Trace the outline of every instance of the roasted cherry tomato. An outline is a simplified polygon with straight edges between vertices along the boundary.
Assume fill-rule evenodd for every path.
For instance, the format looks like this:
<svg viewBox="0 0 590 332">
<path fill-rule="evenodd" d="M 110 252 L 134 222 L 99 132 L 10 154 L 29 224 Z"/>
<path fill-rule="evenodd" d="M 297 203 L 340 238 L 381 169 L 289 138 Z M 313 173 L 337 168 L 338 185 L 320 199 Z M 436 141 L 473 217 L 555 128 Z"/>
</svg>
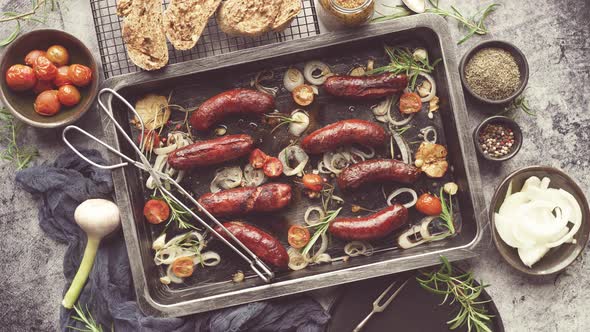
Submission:
<svg viewBox="0 0 590 332">
<path fill-rule="evenodd" d="M 58 88 L 58 98 L 61 104 L 65 105 L 66 106 L 73 106 L 79 103 L 81 98 L 80 92 L 78 90 L 75 86 L 71 85 L 64 85 Z"/>
<path fill-rule="evenodd" d="M 421 110 L 422 104 L 420 96 L 417 93 L 407 92 L 402 95 L 399 102 L 400 112 L 403 114 L 410 114 L 419 112 Z"/>
<path fill-rule="evenodd" d="M 46 52 L 41 50 L 31 50 L 26 56 L 24 60 L 25 64 L 26 64 L 32 67 L 33 66 L 34 66 L 36 60 L 40 55 L 45 56 L 46 56 Z"/>
<path fill-rule="evenodd" d="M 425 193 L 419 197 L 415 206 L 418 211 L 424 214 L 432 216 L 440 215 L 442 211 L 442 207 L 441 202 L 439 198 L 429 193 Z"/>
<path fill-rule="evenodd" d="M 313 102 L 314 98 L 314 91 L 312 87 L 308 85 L 304 84 L 302 84 L 294 89 L 292 92 L 292 95 L 295 102 L 299 105 L 303 106 L 307 106 L 311 104 Z"/>
<path fill-rule="evenodd" d="M 39 80 L 52 80 L 56 78 L 57 74 L 57 67 L 46 57 L 41 55 L 37 57 L 37 58 L 33 67 L 35 74 Z"/>
<path fill-rule="evenodd" d="M 54 86 L 52 81 L 49 81 L 37 80 L 37 82 L 33 88 L 33 91 L 37 94 L 41 93 L 41 92 L 54 89 Z"/>
<path fill-rule="evenodd" d="M 152 199 L 147 201 L 144 207 L 143 213 L 149 223 L 154 224 L 159 224 L 165 221 L 169 218 L 170 214 L 170 209 L 167 203 L 162 200 Z"/>
<path fill-rule="evenodd" d="M 277 177 L 281 175 L 283 171 L 283 166 L 281 162 L 278 158 L 274 157 L 269 157 L 266 161 L 263 166 L 263 171 L 265 175 L 271 178 Z"/>
<path fill-rule="evenodd" d="M 71 82 L 75 85 L 79 87 L 83 87 L 88 85 L 91 81 L 92 77 L 92 72 L 90 68 L 86 66 L 78 64 L 74 64 L 69 66 L 69 73 L 68 75 Z"/>
<path fill-rule="evenodd" d="M 174 260 L 172 264 L 171 269 L 175 276 L 180 278 L 189 277 L 193 274 L 194 269 L 194 265 L 192 257 L 185 256 L 179 257 Z"/>
<path fill-rule="evenodd" d="M 17 64 L 10 67 L 7 71 L 5 75 L 6 82 L 8 86 L 11 90 L 18 91 L 25 91 L 30 89 L 34 87 L 37 81 L 33 68 L 23 65 Z"/>
<path fill-rule="evenodd" d="M 262 168 L 269 157 L 268 155 L 267 155 L 261 150 L 257 148 L 251 152 L 249 159 L 249 161 L 253 168 L 258 169 Z"/>
<path fill-rule="evenodd" d="M 309 173 L 310 174 L 305 174 L 302 179 L 304 187 L 314 192 L 318 192 L 322 190 L 324 182 L 321 176 L 317 174 Z"/>
<path fill-rule="evenodd" d="M 60 45 L 53 45 L 47 49 L 46 53 L 47 58 L 51 61 L 57 66 L 62 66 L 66 65 L 69 61 L 69 54 L 66 48 Z"/>
<path fill-rule="evenodd" d="M 308 229 L 304 227 L 298 225 L 294 225 L 289 228 L 288 233 L 288 242 L 291 247 L 298 249 L 302 248 L 309 242 L 310 238 L 310 233 Z"/>
<path fill-rule="evenodd" d="M 69 66 L 62 66 L 58 68 L 58 69 L 56 77 L 53 82 L 57 87 L 60 87 L 64 85 L 71 84 L 72 84 L 71 80 L 69 78 Z"/>
<path fill-rule="evenodd" d="M 47 116 L 51 116 L 57 114 L 61 108 L 61 105 L 57 96 L 57 90 L 48 90 L 40 93 L 36 98 L 34 105 L 34 109 L 38 114 Z"/>
</svg>

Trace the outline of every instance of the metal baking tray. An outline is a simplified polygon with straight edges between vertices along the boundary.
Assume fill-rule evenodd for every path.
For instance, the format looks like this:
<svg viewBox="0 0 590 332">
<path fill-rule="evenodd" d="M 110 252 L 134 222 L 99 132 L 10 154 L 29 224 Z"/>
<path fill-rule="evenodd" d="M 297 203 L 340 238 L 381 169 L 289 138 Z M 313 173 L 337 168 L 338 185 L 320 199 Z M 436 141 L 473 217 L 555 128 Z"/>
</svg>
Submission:
<svg viewBox="0 0 590 332">
<path fill-rule="evenodd" d="M 168 66 L 157 72 L 142 72 L 111 78 L 102 85 L 115 90 L 132 102 L 148 93 L 168 94 L 173 89 L 173 103 L 193 108 L 216 93 L 236 87 L 248 86 L 254 74 L 264 69 L 272 69 L 281 76 L 285 69 L 294 64 L 300 68 L 305 61 L 317 59 L 327 62 L 335 72 L 344 73 L 356 64 L 366 63 L 368 58 L 375 58 L 376 66 L 386 63 L 383 45 L 426 47 L 431 59 L 442 58 L 433 75 L 437 82 L 441 108 L 433 120 L 428 120 L 424 111 L 417 117 L 417 129 L 433 123 L 438 129 L 440 141 L 448 146 L 450 169 L 445 179 L 418 182 L 415 187 L 422 191 L 429 190 L 435 192 L 446 181 L 452 179 L 459 184 L 460 190 L 456 200 L 461 224 L 459 236 L 408 250 L 392 249 L 393 237 L 375 244 L 377 249 L 372 256 L 356 257 L 345 262 L 311 266 L 304 270 L 279 272 L 273 282 L 268 284 L 253 276 L 243 262 L 223 246 L 212 241 L 211 246 L 222 255 L 222 264 L 214 268 L 198 269 L 195 275 L 180 285 L 162 285 L 158 279 L 166 272 L 154 264 L 151 243 L 161 230 L 145 222 L 142 213 L 143 204 L 150 193 L 144 190 L 145 175 L 133 167 L 115 170 L 113 174 L 117 202 L 122 212 L 122 221 L 138 303 L 146 314 L 165 316 L 179 316 L 292 294 L 437 264 L 442 254 L 452 261 L 476 256 L 486 244 L 482 241 L 488 230 L 477 158 L 468 126 L 468 118 L 458 72 L 454 45 L 445 20 L 435 15 L 422 14 L 352 30 L 329 33 L 296 41 L 260 47 Z M 315 128 L 340 119 L 354 117 L 374 119 L 367 103 L 354 104 L 351 108 L 350 102 L 328 99 L 320 93 L 319 99 L 308 110 L 315 115 Z M 256 218 L 256 224 L 272 233 L 286 243 L 286 228 L 301 216 L 310 203 L 304 198 L 297 198 L 290 208 L 279 214 Z M 262 128 L 243 119 L 235 119 L 228 122 L 228 133 L 248 132 L 258 139 L 264 150 L 275 154 L 288 143 L 289 138 L 277 132 L 271 136 Z M 344 194 L 344 199 L 375 209 L 385 206 L 380 186 L 376 185 L 352 194 Z M 182 184 L 197 196 L 207 192 L 213 169 L 193 171 Z M 109 143 L 132 156 L 130 146 L 120 138 L 111 123 L 104 121 L 105 132 Z M 107 100 L 120 124 L 130 133 L 129 113 L 117 100 Z M 288 113 L 296 107 L 289 96 L 283 92 L 277 99 L 277 108 Z M 233 283 L 230 276 L 238 270 L 246 272 L 248 277 L 242 283 Z M 335 242 L 332 251 L 333 256 L 342 254 L 342 243 Z M 409 137 L 417 137 L 415 128 L 409 131 Z M 420 217 L 413 214 L 412 218 L 417 221 Z"/>
</svg>

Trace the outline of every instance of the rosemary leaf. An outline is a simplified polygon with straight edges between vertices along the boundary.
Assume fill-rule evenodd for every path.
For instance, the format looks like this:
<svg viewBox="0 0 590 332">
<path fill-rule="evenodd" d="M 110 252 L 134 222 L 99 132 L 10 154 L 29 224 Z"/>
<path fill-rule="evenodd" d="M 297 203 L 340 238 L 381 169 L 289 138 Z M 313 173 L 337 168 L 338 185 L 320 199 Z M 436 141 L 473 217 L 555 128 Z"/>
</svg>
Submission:
<svg viewBox="0 0 590 332">
<path fill-rule="evenodd" d="M 0 41 L 0 47 L 6 46 L 15 40 L 19 34 L 21 30 L 20 23 L 18 20 L 14 31 L 7 37 L 4 39 Z"/>
</svg>

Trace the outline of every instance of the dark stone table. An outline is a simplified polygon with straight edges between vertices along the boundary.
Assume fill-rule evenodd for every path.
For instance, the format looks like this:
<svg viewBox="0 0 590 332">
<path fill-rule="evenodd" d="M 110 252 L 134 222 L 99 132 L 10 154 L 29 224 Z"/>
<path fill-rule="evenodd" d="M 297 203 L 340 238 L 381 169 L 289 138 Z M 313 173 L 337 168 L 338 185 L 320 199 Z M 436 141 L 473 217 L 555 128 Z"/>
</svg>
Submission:
<svg viewBox="0 0 590 332">
<path fill-rule="evenodd" d="M 497 38 L 512 41 L 526 54 L 531 68 L 529 84 L 526 95 L 537 116 L 532 117 L 522 113 L 516 117 L 524 131 L 525 141 L 522 150 L 514 159 L 499 166 L 481 163 L 485 197 L 488 202 L 495 187 L 506 174 L 520 167 L 537 164 L 560 167 L 577 180 L 586 194 L 590 188 L 590 157 L 586 154 L 590 143 L 590 2 L 583 0 L 540 0 L 506 1 L 488 20 L 492 35 L 472 39 L 457 48 L 460 55 L 468 48 L 482 39 Z M 0 179 L 0 235 L 0 331 L 53 331 L 57 329 L 58 315 L 63 288 L 62 262 L 65 246 L 44 237 L 37 224 L 36 204 L 30 196 L 15 186 L 14 180 L 15 166 L 2 160 Z M 491 284 L 488 290 L 500 310 L 507 331 L 585 331 L 590 324 L 590 316 L 585 313 L 590 304 L 590 293 L 585 287 L 590 281 L 585 264 L 588 255 L 587 251 L 564 272 L 554 276 L 542 278 L 530 278 L 518 273 L 503 262 L 490 240 L 488 250 L 479 257 L 460 263 L 462 267 L 473 270 L 478 277 Z M 58 10 L 49 14 L 45 24 L 29 23 L 22 27 L 26 31 L 46 26 L 63 29 L 79 37 L 98 55 L 97 43 L 89 3 L 85 1 L 62 0 L 58 5 Z M 47 131 L 28 128 L 23 133 L 23 142 L 36 145 L 41 154 L 36 163 L 51 160 L 64 149 L 59 131 Z M 29 0 L 0 0 L 0 10 L 26 11 L 30 5 Z M 480 2 L 475 0 L 441 0 L 441 6 L 455 4 L 466 12 L 475 12 Z M 90 132 L 100 133 L 96 115 L 90 113 L 79 123 Z M 468 99 L 472 128 L 487 115 Z M 9 23 L 0 23 L 0 33 L 3 38 L 14 27 Z M 458 40 L 463 33 L 450 21 L 453 34 Z"/>
</svg>

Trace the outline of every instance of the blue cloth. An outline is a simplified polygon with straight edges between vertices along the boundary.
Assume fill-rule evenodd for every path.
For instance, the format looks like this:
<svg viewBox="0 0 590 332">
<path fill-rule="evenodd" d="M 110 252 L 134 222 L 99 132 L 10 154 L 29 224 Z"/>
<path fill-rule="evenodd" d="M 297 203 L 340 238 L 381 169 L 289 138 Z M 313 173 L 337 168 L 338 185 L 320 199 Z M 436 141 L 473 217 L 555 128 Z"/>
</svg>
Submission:
<svg viewBox="0 0 590 332">
<path fill-rule="evenodd" d="M 139 309 L 136 302 L 128 258 L 122 233 L 119 231 L 104 239 L 99 249 L 94 267 L 79 299 L 82 308 L 88 307 L 94 318 L 108 331 L 113 327 L 117 331 L 199 331 L 224 331 L 266 331 L 273 332 L 288 331 L 309 332 L 322 331 L 330 317 L 317 302 L 306 296 L 298 296 L 248 304 L 181 318 L 162 318 L 145 316 Z M 85 234 L 75 223 L 73 217 L 75 208 L 86 199 L 95 198 L 112 198 L 113 185 L 110 172 L 94 168 L 69 151 L 59 156 L 54 163 L 30 168 L 17 173 L 16 180 L 23 189 L 39 198 L 39 223 L 41 228 L 48 236 L 57 241 L 68 244 L 64 262 L 64 274 L 67 281 L 66 290 L 74 276 L 80 263 L 86 240 Z M 81 323 L 73 320 L 70 311 L 60 306 L 60 326 L 63 331 L 69 331 L 68 326 L 82 327 Z M 99 163 L 105 163 L 97 150 L 81 151 L 92 160 Z"/>
</svg>

